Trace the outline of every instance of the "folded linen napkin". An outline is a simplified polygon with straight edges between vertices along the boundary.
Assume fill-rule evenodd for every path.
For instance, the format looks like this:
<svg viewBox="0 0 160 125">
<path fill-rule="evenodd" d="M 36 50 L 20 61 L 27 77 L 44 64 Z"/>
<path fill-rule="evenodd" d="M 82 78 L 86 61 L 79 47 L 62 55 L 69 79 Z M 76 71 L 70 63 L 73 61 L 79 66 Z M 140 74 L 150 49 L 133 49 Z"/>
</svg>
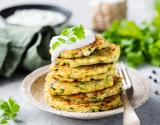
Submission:
<svg viewBox="0 0 160 125">
<path fill-rule="evenodd" d="M 31 71 L 37 68 L 47 64 L 50 63 L 49 46 L 49 42 L 52 36 L 56 35 L 56 34 L 52 28 L 48 26 L 42 27 L 32 27 L 12 26 L 5 26 L 4 28 L 0 28 L 0 75 L 8 77 L 12 75 L 16 70 L 18 67 L 22 67 L 26 69 Z"/>
</svg>

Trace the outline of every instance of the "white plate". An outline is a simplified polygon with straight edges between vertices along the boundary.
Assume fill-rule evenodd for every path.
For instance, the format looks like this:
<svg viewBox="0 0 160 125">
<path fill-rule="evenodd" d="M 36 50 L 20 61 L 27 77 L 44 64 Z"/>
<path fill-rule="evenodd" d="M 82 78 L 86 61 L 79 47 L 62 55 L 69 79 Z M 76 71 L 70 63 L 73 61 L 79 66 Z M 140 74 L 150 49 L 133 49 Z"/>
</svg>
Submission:
<svg viewBox="0 0 160 125">
<path fill-rule="evenodd" d="M 33 72 L 26 77 L 23 81 L 21 87 L 21 91 L 23 95 L 29 102 L 42 110 L 58 115 L 67 117 L 71 118 L 82 119 L 96 119 L 105 117 L 109 116 L 123 112 L 123 107 L 122 107 L 112 110 L 100 112 L 87 113 L 83 113 L 69 112 L 57 110 L 53 108 L 52 108 L 45 103 L 43 95 L 44 93 L 45 76 L 49 71 L 49 66 L 45 66 L 43 67 L 38 69 Z M 132 81 L 133 87 L 128 91 L 128 95 L 130 99 L 130 101 L 133 107 L 136 108 L 140 106 L 146 102 L 148 100 L 150 91 L 150 83 L 146 80 L 144 78 L 142 74 L 141 74 L 137 71 L 131 68 L 127 67 L 128 72 Z"/>
</svg>

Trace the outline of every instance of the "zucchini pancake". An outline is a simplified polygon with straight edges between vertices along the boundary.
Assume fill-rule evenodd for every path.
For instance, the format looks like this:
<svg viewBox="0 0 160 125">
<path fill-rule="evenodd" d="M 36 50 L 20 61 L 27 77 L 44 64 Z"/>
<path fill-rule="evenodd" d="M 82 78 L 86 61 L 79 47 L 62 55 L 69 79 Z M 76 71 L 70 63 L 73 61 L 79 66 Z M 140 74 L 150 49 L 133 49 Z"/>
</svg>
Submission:
<svg viewBox="0 0 160 125">
<path fill-rule="evenodd" d="M 52 62 L 50 66 L 50 70 L 46 77 L 45 87 L 45 91 L 44 95 L 46 103 L 50 106 L 58 110 L 61 110 L 73 112 L 96 112 L 105 111 L 117 108 L 121 106 L 122 102 L 120 96 L 122 89 L 122 81 L 119 75 L 116 70 L 116 62 L 118 61 L 120 54 L 120 47 L 114 44 L 107 41 L 100 35 L 96 35 L 92 32 L 90 30 L 86 30 L 82 25 L 78 25 L 71 28 L 64 29 L 60 35 L 53 37 L 50 43 L 50 50 Z"/>
</svg>

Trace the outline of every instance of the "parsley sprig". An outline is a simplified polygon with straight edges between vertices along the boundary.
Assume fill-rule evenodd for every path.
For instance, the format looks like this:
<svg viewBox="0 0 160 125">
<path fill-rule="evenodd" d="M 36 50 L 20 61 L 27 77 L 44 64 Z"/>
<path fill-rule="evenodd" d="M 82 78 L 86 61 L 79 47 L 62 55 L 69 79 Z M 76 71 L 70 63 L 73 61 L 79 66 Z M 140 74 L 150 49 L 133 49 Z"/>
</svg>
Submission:
<svg viewBox="0 0 160 125">
<path fill-rule="evenodd" d="M 71 28 L 65 28 L 61 33 L 57 41 L 53 43 L 55 44 L 52 45 L 52 48 L 53 50 L 62 44 L 70 44 L 74 43 L 78 40 L 81 40 L 85 38 L 85 30 L 83 26 L 82 25 L 79 25 L 75 26 Z"/>
<path fill-rule="evenodd" d="M 155 15 L 151 20 L 152 21 L 146 22 L 146 21 L 141 24 L 141 26 L 138 25 L 133 21 L 128 20 L 116 21 L 113 22 L 110 28 L 106 28 L 108 29 L 102 33 L 105 39 L 106 39 L 120 45 L 122 53 L 121 54 L 125 59 L 125 60 L 130 66 L 135 67 L 139 65 L 143 64 L 147 62 L 155 66 L 159 66 L 160 68 L 160 0 L 155 0 L 155 10 L 156 14 Z"/>
<path fill-rule="evenodd" d="M 8 123 L 10 120 L 14 120 L 16 118 L 17 114 L 18 110 L 19 112 L 20 107 L 15 101 L 13 98 L 9 98 L 8 101 L 0 100 L 0 114 L 1 112 L 0 117 L 0 125 L 8 125 Z"/>
</svg>

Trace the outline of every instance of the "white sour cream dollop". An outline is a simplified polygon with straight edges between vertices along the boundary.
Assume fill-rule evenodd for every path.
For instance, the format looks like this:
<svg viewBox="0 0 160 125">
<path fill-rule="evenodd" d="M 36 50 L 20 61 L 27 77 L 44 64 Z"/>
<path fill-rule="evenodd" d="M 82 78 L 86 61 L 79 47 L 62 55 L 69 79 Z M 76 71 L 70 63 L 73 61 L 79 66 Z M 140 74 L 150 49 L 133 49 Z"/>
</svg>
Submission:
<svg viewBox="0 0 160 125">
<path fill-rule="evenodd" d="M 53 44 L 57 41 L 60 36 L 56 36 L 51 39 L 50 46 L 50 50 L 52 63 L 54 66 L 56 58 L 60 55 L 60 53 L 66 50 L 71 50 L 81 48 L 94 42 L 95 40 L 95 35 L 92 31 L 88 30 L 85 30 L 85 38 L 81 40 L 77 40 L 75 43 L 66 44 L 62 44 L 57 47 L 53 50 L 52 48 Z M 64 37 L 63 35 L 63 39 L 67 39 Z"/>
</svg>

